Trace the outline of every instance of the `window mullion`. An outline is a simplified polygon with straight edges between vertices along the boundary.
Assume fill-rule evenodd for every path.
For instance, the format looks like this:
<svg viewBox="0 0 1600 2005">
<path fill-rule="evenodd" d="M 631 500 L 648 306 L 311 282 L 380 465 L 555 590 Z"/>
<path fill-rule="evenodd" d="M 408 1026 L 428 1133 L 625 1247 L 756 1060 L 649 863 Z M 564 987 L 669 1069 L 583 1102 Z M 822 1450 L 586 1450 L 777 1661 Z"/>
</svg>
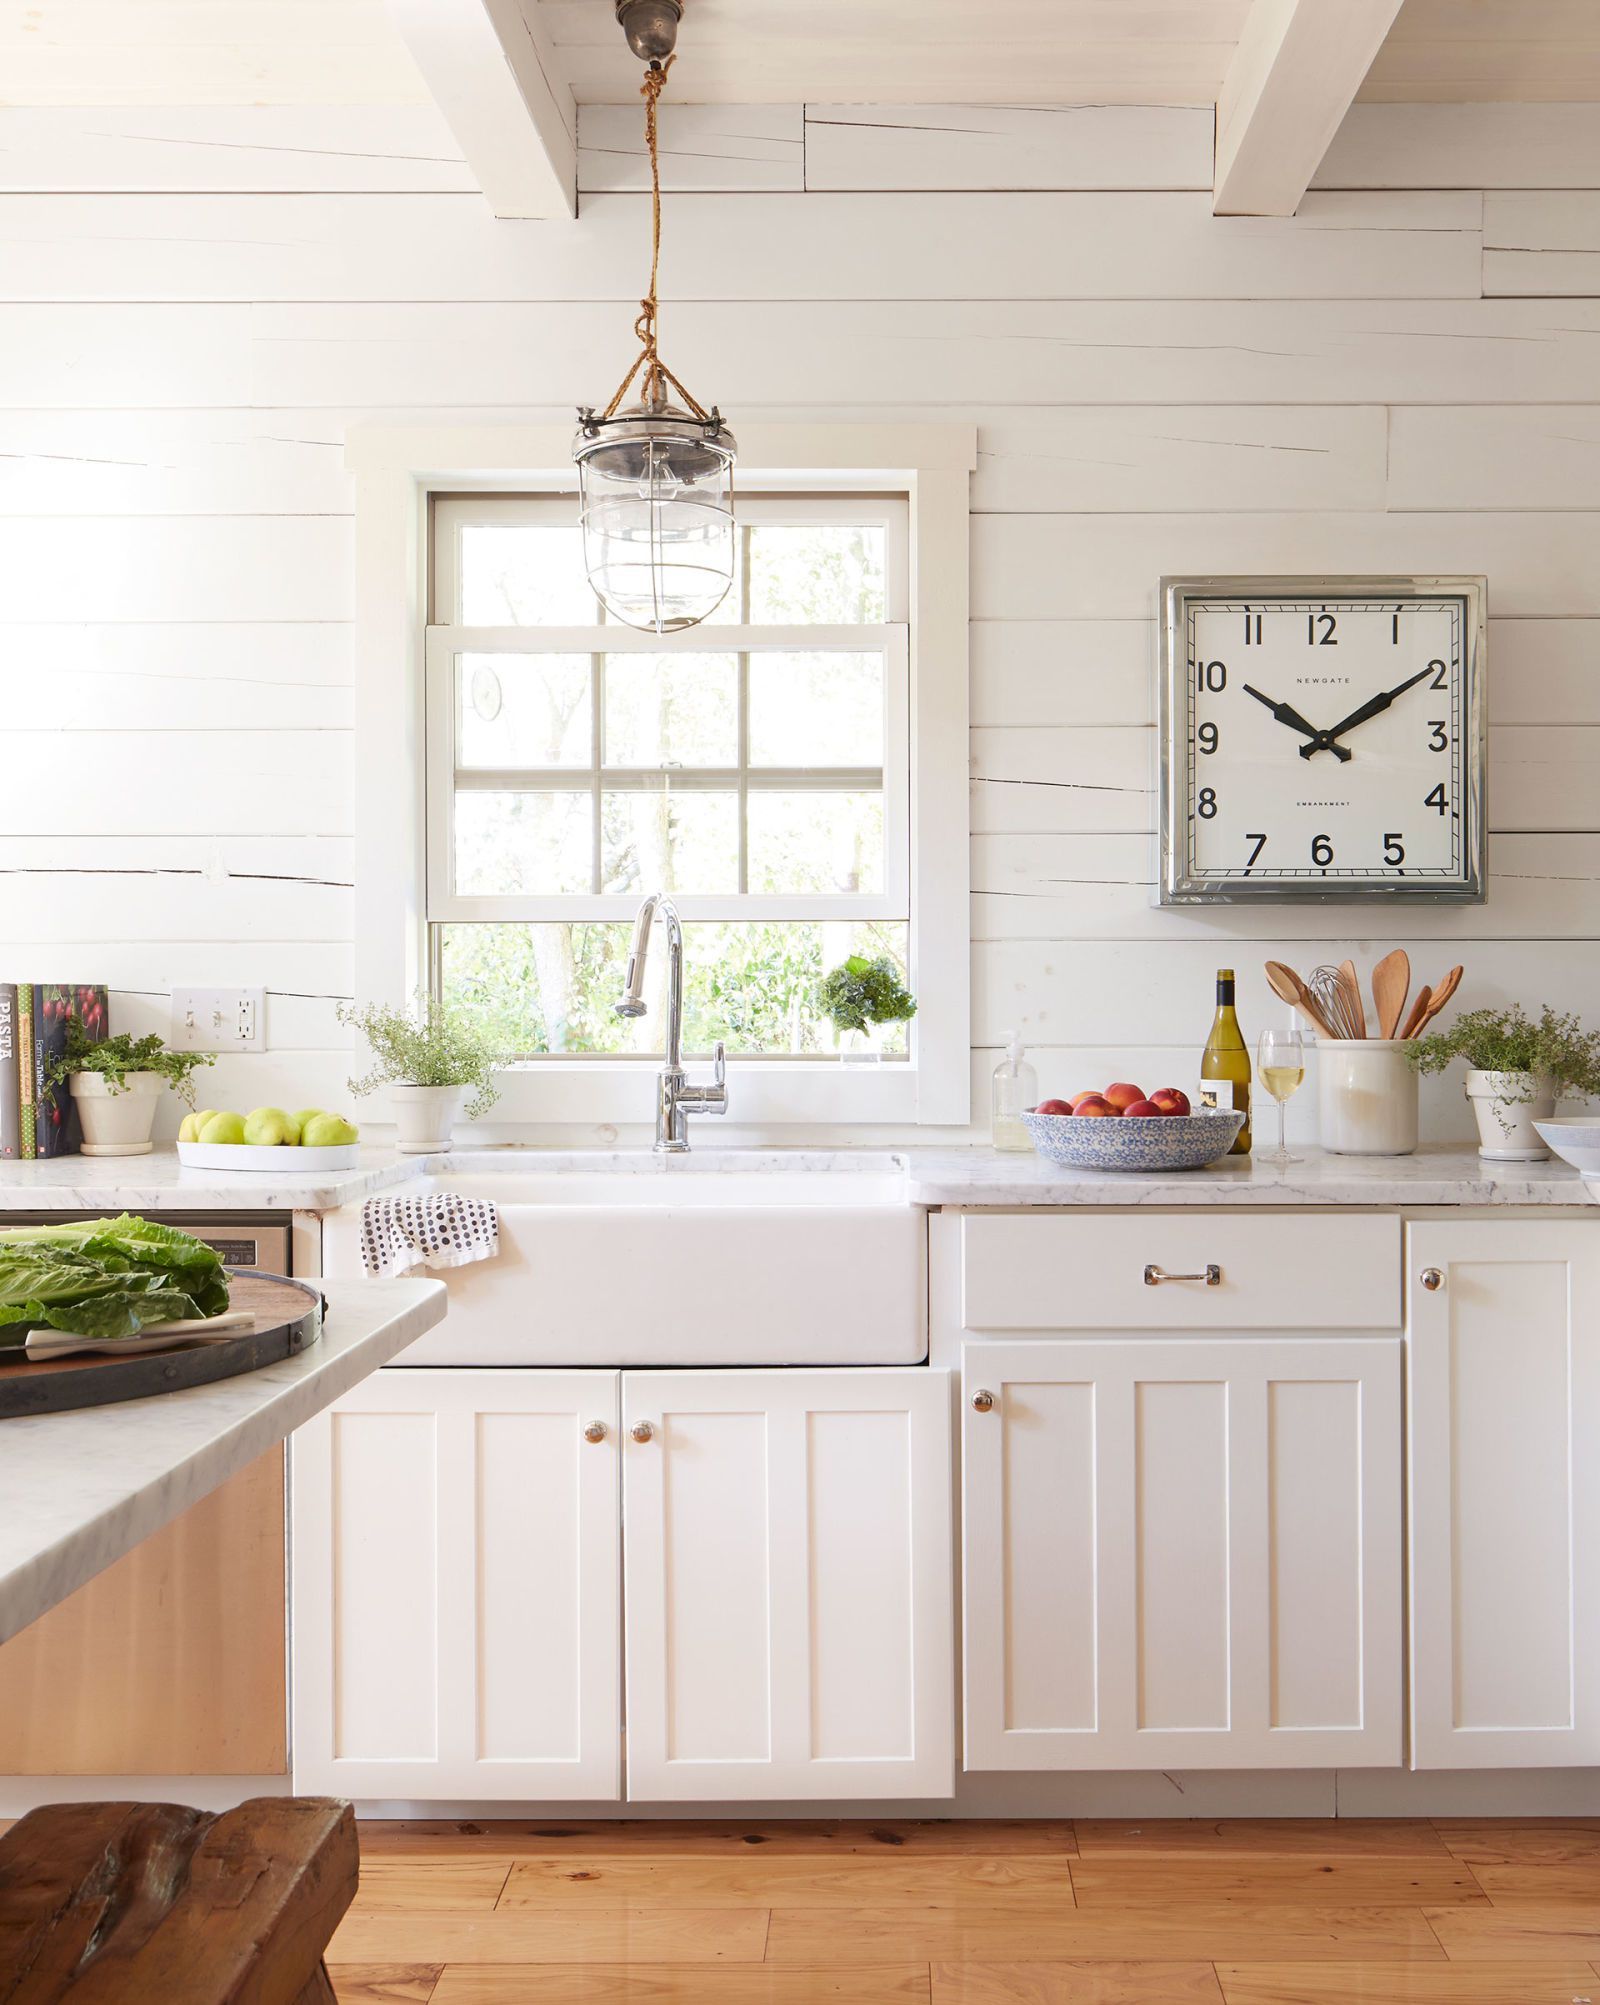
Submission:
<svg viewBox="0 0 1600 2005">
<path fill-rule="evenodd" d="M 602 775 L 604 760 L 604 655 L 597 652 L 591 655 L 591 767 L 590 786 L 592 807 L 591 856 L 591 889 L 598 896 L 603 890 Z"/>
</svg>

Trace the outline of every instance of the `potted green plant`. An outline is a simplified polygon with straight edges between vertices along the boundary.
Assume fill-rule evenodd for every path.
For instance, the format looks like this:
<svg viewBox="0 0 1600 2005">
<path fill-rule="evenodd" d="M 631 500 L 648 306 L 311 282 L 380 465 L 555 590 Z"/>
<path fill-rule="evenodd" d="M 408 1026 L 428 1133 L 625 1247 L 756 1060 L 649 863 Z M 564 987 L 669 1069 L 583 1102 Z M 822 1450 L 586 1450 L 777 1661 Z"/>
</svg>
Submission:
<svg viewBox="0 0 1600 2005">
<path fill-rule="evenodd" d="M 496 1037 L 480 1028 L 461 1007 L 418 992 L 416 1014 L 392 1006 L 339 1004 L 337 1018 L 362 1034 L 375 1061 L 370 1072 L 348 1082 L 351 1092 L 360 1097 L 388 1085 L 397 1125 L 397 1146 L 401 1152 L 419 1153 L 449 1148 L 454 1121 L 464 1112 L 468 1120 L 478 1119 L 499 1099 L 492 1074 L 510 1055 Z"/>
<path fill-rule="evenodd" d="M 1447 1030 L 1413 1041 L 1408 1057 L 1421 1073 L 1441 1072 L 1457 1057 L 1467 1060 L 1466 1092 L 1479 1125 L 1481 1157 L 1492 1160 L 1542 1160 L 1549 1154 L 1532 1124 L 1552 1117 L 1558 1097 L 1600 1095 L 1600 1033 L 1583 1030 L 1576 1016 L 1544 1006 L 1536 1022 L 1515 1005 L 1505 1009 L 1483 1008 L 1458 1017 Z"/>
<path fill-rule="evenodd" d="M 48 1089 L 68 1083 L 83 1127 L 82 1153 L 91 1156 L 122 1156 L 148 1153 L 160 1094 L 170 1086 L 192 1111 L 195 1104 L 192 1073 L 214 1062 L 212 1053 L 171 1051 L 155 1033 L 136 1039 L 125 1033 L 96 1042 L 91 1040 L 75 1012 L 67 1017 L 65 1047 L 46 1065 L 44 1083 Z"/>
<path fill-rule="evenodd" d="M 821 1005 L 838 1032 L 840 1057 L 846 1061 L 876 1061 L 880 1055 L 877 1034 L 883 1025 L 911 1019 L 918 1007 L 892 958 L 852 955 L 823 979 L 819 990 Z"/>
</svg>

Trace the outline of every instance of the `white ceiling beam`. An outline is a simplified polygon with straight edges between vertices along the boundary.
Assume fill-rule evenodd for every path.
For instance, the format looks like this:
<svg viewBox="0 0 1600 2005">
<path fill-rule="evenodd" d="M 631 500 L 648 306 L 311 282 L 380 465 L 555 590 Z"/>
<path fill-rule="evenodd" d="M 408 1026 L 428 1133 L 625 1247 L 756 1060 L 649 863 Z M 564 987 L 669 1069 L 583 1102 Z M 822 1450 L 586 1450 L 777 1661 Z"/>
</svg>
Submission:
<svg viewBox="0 0 1600 2005">
<path fill-rule="evenodd" d="M 1289 216 L 1294 213 L 1401 7 L 1401 0 L 1254 0 L 1217 102 L 1214 212 L 1219 215 Z"/>
<path fill-rule="evenodd" d="M 570 217 L 576 215 L 576 108 L 570 87 L 564 82 L 535 0 L 388 0 L 388 14 L 408 47 L 494 213 L 503 218 Z"/>
</svg>

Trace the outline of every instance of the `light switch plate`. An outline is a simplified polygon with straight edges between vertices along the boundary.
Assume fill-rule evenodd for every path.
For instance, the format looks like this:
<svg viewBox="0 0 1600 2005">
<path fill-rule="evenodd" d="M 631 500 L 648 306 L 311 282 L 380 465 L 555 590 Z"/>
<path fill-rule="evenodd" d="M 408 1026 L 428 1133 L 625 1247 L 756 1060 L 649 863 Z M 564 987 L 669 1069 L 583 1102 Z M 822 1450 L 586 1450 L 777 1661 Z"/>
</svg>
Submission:
<svg viewBox="0 0 1600 2005">
<path fill-rule="evenodd" d="M 261 988 L 185 988 L 172 991 L 172 1047 L 177 1050 L 249 1052 L 265 1050 L 265 991 Z"/>
</svg>

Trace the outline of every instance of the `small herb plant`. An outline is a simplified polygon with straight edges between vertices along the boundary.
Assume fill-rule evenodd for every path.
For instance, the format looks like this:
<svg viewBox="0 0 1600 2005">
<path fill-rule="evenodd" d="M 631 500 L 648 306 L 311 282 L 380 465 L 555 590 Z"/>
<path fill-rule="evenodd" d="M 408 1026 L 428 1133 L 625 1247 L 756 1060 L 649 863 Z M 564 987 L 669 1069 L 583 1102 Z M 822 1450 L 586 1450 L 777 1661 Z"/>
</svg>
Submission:
<svg viewBox="0 0 1600 2005">
<path fill-rule="evenodd" d="M 129 1075 L 150 1072 L 163 1078 L 192 1111 L 196 1105 L 192 1073 L 215 1062 L 210 1053 L 171 1051 L 155 1033 L 136 1039 L 125 1033 L 97 1042 L 91 1040 L 75 1012 L 66 1018 L 66 1041 L 64 1051 L 51 1057 L 45 1072 L 45 1087 L 55 1089 L 75 1074 L 92 1073 L 103 1076 L 112 1095 L 127 1092 Z"/>
<path fill-rule="evenodd" d="M 389 1084 L 473 1088 L 473 1095 L 465 1109 L 466 1119 L 477 1119 L 499 1100 L 492 1074 L 510 1055 L 497 1036 L 480 1028 L 463 1009 L 419 991 L 416 1015 L 392 1006 L 338 1004 L 338 1020 L 362 1033 L 375 1061 L 372 1071 L 348 1082 L 350 1092 L 361 1097 Z"/>
<path fill-rule="evenodd" d="M 1537 1023 L 1525 1016 L 1519 1005 L 1504 1009 L 1479 1009 L 1458 1017 L 1447 1030 L 1413 1041 L 1406 1055 L 1420 1073 L 1439 1073 L 1458 1057 L 1477 1070 L 1513 1075 L 1520 1081 L 1516 1089 L 1496 1096 L 1509 1104 L 1525 1104 L 1537 1097 L 1537 1081 L 1551 1080 L 1558 1094 L 1582 1097 L 1600 1096 L 1600 1033 L 1583 1030 L 1576 1016 L 1543 1007 Z"/>
<path fill-rule="evenodd" d="M 819 991 L 821 1006 L 840 1032 L 864 1032 L 871 1026 L 908 1020 L 916 1013 L 917 1003 L 902 981 L 896 963 L 888 956 L 872 959 L 854 954 L 824 978 Z"/>
</svg>

